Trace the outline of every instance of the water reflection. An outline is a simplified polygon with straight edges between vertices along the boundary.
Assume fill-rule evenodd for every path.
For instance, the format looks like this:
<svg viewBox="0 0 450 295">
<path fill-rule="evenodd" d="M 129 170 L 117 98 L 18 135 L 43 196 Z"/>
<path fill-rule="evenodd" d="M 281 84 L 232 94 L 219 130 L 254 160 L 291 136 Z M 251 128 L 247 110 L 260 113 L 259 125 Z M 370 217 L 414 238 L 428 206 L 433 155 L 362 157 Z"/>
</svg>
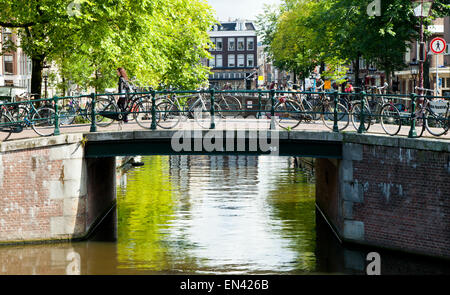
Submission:
<svg viewBox="0 0 450 295">
<path fill-rule="evenodd" d="M 314 226 L 314 184 L 292 168 L 288 158 L 252 157 L 242 157 L 236 156 L 222 157 L 192 156 L 146 157 L 144 167 L 128 173 L 127 188 L 120 189 L 118 194 L 119 222 L 118 258 L 120 267 L 149 269 L 157 271 L 177 271 L 185 273 L 271 273 L 298 271 L 313 271 L 315 267 L 314 248 L 315 241 Z"/>
<path fill-rule="evenodd" d="M 308 273 L 365 274 L 366 256 L 372 249 L 341 245 L 315 208 L 315 183 L 311 174 L 295 167 L 291 158 L 276 157 L 226 156 L 155 156 L 142 158 L 145 166 L 134 168 L 123 174 L 118 173 L 117 208 L 90 241 L 73 243 L 9 246 L 0 246 L 0 274 L 271 274 L 303 274 Z M 398 254 L 386 251 L 374 250 L 381 254 L 381 274 L 450 274 L 450 265 L 439 260 Z"/>
</svg>

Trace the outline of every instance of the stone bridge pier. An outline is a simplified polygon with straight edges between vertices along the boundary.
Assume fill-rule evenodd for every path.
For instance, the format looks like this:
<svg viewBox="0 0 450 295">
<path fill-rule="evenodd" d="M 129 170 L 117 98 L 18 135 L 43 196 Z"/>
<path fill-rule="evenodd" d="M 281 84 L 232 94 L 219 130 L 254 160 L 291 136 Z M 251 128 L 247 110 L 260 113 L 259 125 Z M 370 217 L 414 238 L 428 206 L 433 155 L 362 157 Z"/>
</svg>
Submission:
<svg viewBox="0 0 450 295">
<path fill-rule="evenodd" d="M 115 210 L 115 157 L 101 158 L 85 158 L 81 134 L 79 135 L 64 135 L 48 138 L 36 138 L 2 143 L 0 157 L 0 244 L 83 239 L 89 235 L 108 211 Z"/>
<path fill-rule="evenodd" d="M 316 159 L 316 204 L 341 241 L 350 242 L 413 253 L 434 256 L 442 258 L 450 258 L 450 156 L 448 143 L 431 140 L 414 140 L 403 138 L 387 138 L 367 135 L 363 136 L 349 136 L 347 141 L 344 136 L 341 160 Z"/>
</svg>

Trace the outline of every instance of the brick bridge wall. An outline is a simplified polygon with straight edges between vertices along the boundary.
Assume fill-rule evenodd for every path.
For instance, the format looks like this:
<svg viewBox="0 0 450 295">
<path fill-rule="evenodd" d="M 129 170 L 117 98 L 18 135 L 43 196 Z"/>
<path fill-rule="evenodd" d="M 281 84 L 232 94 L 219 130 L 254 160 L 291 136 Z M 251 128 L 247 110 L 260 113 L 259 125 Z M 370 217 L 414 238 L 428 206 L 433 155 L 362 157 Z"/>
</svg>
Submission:
<svg viewBox="0 0 450 295">
<path fill-rule="evenodd" d="M 76 239 L 84 237 L 95 223 L 96 219 L 104 213 L 112 204 L 115 198 L 115 158 L 97 159 L 84 159 L 84 149 L 80 142 L 83 137 L 72 135 L 63 135 L 50 138 L 39 138 L 1 143 L 0 166 L 0 243 L 10 243 L 38 241 Z"/>
<path fill-rule="evenodd" d="M 343 143 L 343 160 L 338 161 L 323 159 L 316 160 L 317 205 L 342 240 L 419 254 L 450 258 L 450 154 L 447 147 L 440 150 L 440 144 L 434 146 L 435 151 L 417 148 L 391 144 L 390 146 L 362 143 Z"/>
</svg>

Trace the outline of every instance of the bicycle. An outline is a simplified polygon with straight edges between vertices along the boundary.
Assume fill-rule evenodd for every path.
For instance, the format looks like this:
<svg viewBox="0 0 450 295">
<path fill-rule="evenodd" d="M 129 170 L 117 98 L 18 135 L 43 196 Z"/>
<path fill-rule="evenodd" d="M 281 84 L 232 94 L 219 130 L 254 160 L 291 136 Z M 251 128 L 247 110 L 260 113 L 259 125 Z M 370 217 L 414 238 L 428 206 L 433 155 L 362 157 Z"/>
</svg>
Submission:
<svg viewBox="0 0 450 295">
<path fill-rule="evenodd" d="M 312 107 L 312 114 L 313 120 L 321 120 L 328 129 L 333 130 L 335 117 L 334 113 L 336 108 L 337 115 L 336 119 L 337 119 L 338 130 L 341 131 L 347 128 L 349 124 L 350 120 L 350 115 L 348 110 L 345 105 L 340 102 L 340 96 L 336 92 L 337 98 L 337 104 L 334 103 L 334 99 L 331 98 L 332 92 L 325 92 L 323 89 L 323 84 L 317 89 L 323 91 L 312 94 L 310 103 Z"/>
<path fill-rule="evenodd" d="M 384 90 L 389 86 L 386 82 L 382 87 L 374 86 L 367 87 L 372 90 L 372 95 L 366 95 L 364 98 L 364 121 L 361 123 L 361 111 L 362 107 L 360 99 L 352 102 L 351 120 L 353 125 L 356 130 L 359 130 L 361 124 L 364 124 L 364 128 L 367 132 L 371 126 L 379 120 L 383 129 L 386 134 L 393 136 L 399 133 L 402 123 L 400 112 L 392 100 L 382 95 Z M 371 101 L 367 98 L 371 96 Z"/>
<path fill-rule="evenodd" d="M 18 104 L 19 109 L 22 111 L 19 117 L 12 118 L 2 112 L 1 114 L 1 119 L 2 127 L 0 131 L 3 133 L 7 133 L 7 135 L 3 135 L 3 140 L 7 140 L 12 133 L 19 133 L 23 131 L 26 127 L 31 127 L 35 133 L 41 136 L 51 136 L 54 134 L 55 124 L 55 112 L 53 108 L 46 106 L 36 108 L 33 101 L 25 101 Z"/>
<path fill-rule="evenodd" d="M 195 95 L 180 96 L 184 101 L 182 104 L 175 94 L 169 95 L 161 99 L 162 101 L 156 105 L 157 112 L 156 117 L 156 122 L 158 126 L 164 129 L 171 129 L 178 125 L 184 114 L 192 118 L 203 128 L 209 128 L 211 121 L 211 100 L 205 97 L 201 92 Z M 216 101 L 214 104 L 215 112 L 219 115 L 221 110 Z M 214 115 L 215 122 L 219 122 L 221 116 Z"/>
<path fill-rule="evenodd" d="M 432 103 L 437 101 L 431 100 L 425 95 L 421 97 L 423 98 L 423 102 L 419 102 L 417 106 L 418 110 L 414 112 L 411 116 L 412 120 L 416 119 L 416 126 L 420 126 L 422 127 L 419 133 L 417 133 L 417 137 L 421 137 L 426 129 L 428 132 L 434 136 L 440 136 L 446 134 L 450 128 L 450 102 L 446 100 L 446 106 L 441 106 Z M 434 93 L 434 90 L 416 87 L 417 90 L 425 92 Z M 436 111 L 432 110 L 435 109 Z"/>
<path fill-rule="evenodd" d="M 308 114 L 306 109 L 304 105 L 304 99 L 300 97 L 299 102 L 292 99 L 287 95 L 285 96 L 281 96 L 277 98 L 277 102 L 274 107 L 274 113 L 277 123 L 281 128 L 286 129 L 292 129 L 296 127 L 300 124 L 302 120 L 308 122 L 312 120 L 312 116 Z"/>
<path fill-rule="evenodd" d="M 82 107 L 80 102 L 79 100 L 72 97 L 66 105 L 62 106 L 60 113 L 59 112 L 61 126 L 62 125 L 70 125 L 74 123 L 76 119 L 77 116 L 80 116 L 85 120 L 90 122 L 91 120 L 90 111 L 91 113 L 91 103 L 88 101 L 84 103 L 84 107 Z"/>
<path fill-rule="evenodd" d="M 139 126 L 143 128 L 150 128 L 145 124 L 148 119 L 149 109 L 151 113 L 151 101 L 148 96 L 143 96 L 132 92 L 127 94 L 127 102 L 125 107 L 123 111 L 121 111 L 113 95 L 107 96 L 98 96 L 101 98 L 96 99 L 94 113 L 95 111 L 96 121 L 98 126 L 102 127 L 106 127 L 110 125 L 115 121 L 123 121 L 126 116 L 130 114 L 133 114 L 132 118 L 135 119 Z"/>
</svg>

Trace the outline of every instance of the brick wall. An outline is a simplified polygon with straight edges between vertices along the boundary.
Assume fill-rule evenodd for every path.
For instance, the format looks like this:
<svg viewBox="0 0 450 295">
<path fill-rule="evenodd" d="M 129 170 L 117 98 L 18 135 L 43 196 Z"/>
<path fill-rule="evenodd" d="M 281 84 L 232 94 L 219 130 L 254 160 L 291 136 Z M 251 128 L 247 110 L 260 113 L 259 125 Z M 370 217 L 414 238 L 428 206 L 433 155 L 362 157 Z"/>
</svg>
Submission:
<svg viewBox="0 0 450 295">
<path fill-rule="evenodd" d="M 1 143 L 0 162 L 0 243 L 8 243 L 53 240 L 63 240 L 84 237 L 99 215 L 103 213 L 115 198 L 115 188 L 104 189 L 105 185 L 114 185 L 114 158 L 102 159 L 84 159 L 84 150 L 76 137 L 73 143 L 60 144 L 69 140 L 64 136 L 51 138 L 41 138 Z M 100 190 L 95 189 L 96 183 L 90 183 L 90 179 L 99 180 L 94 174 L 100 171 L 99 167 L 103 167 L 103 177 L 101 182 Z"/>
<path fill-rule="evenodd" d="M 353 219 L 364 223 L 365 242 L 385 247 L 403 249 L 408 251 L 450 257 L 450 153 L 397 148 L 381 146 L 372 146 L 364 145 L 362 161 L 353 161 L 353 176 L 355 181 L 364 184 L 364 202 L 353 204 Z"/>
<path fill-rule="evenodd" d="M 316 202 L 341 239 L 345 241 L 427 255 L 450 258 L 450 153 L 416 148 L 402 148 L 398 146 L 388 146 L 369 144 L 343 143 L 343 159 L 334 167 L 331 160 L 323 159 L 317 160 L 316 169 L 317 186 L 335 186 L 316 189 Z M 330 180 L 330 172 L 336 174 L 331 179 L 337 179 L 337 184 Z"/>
</svg>

